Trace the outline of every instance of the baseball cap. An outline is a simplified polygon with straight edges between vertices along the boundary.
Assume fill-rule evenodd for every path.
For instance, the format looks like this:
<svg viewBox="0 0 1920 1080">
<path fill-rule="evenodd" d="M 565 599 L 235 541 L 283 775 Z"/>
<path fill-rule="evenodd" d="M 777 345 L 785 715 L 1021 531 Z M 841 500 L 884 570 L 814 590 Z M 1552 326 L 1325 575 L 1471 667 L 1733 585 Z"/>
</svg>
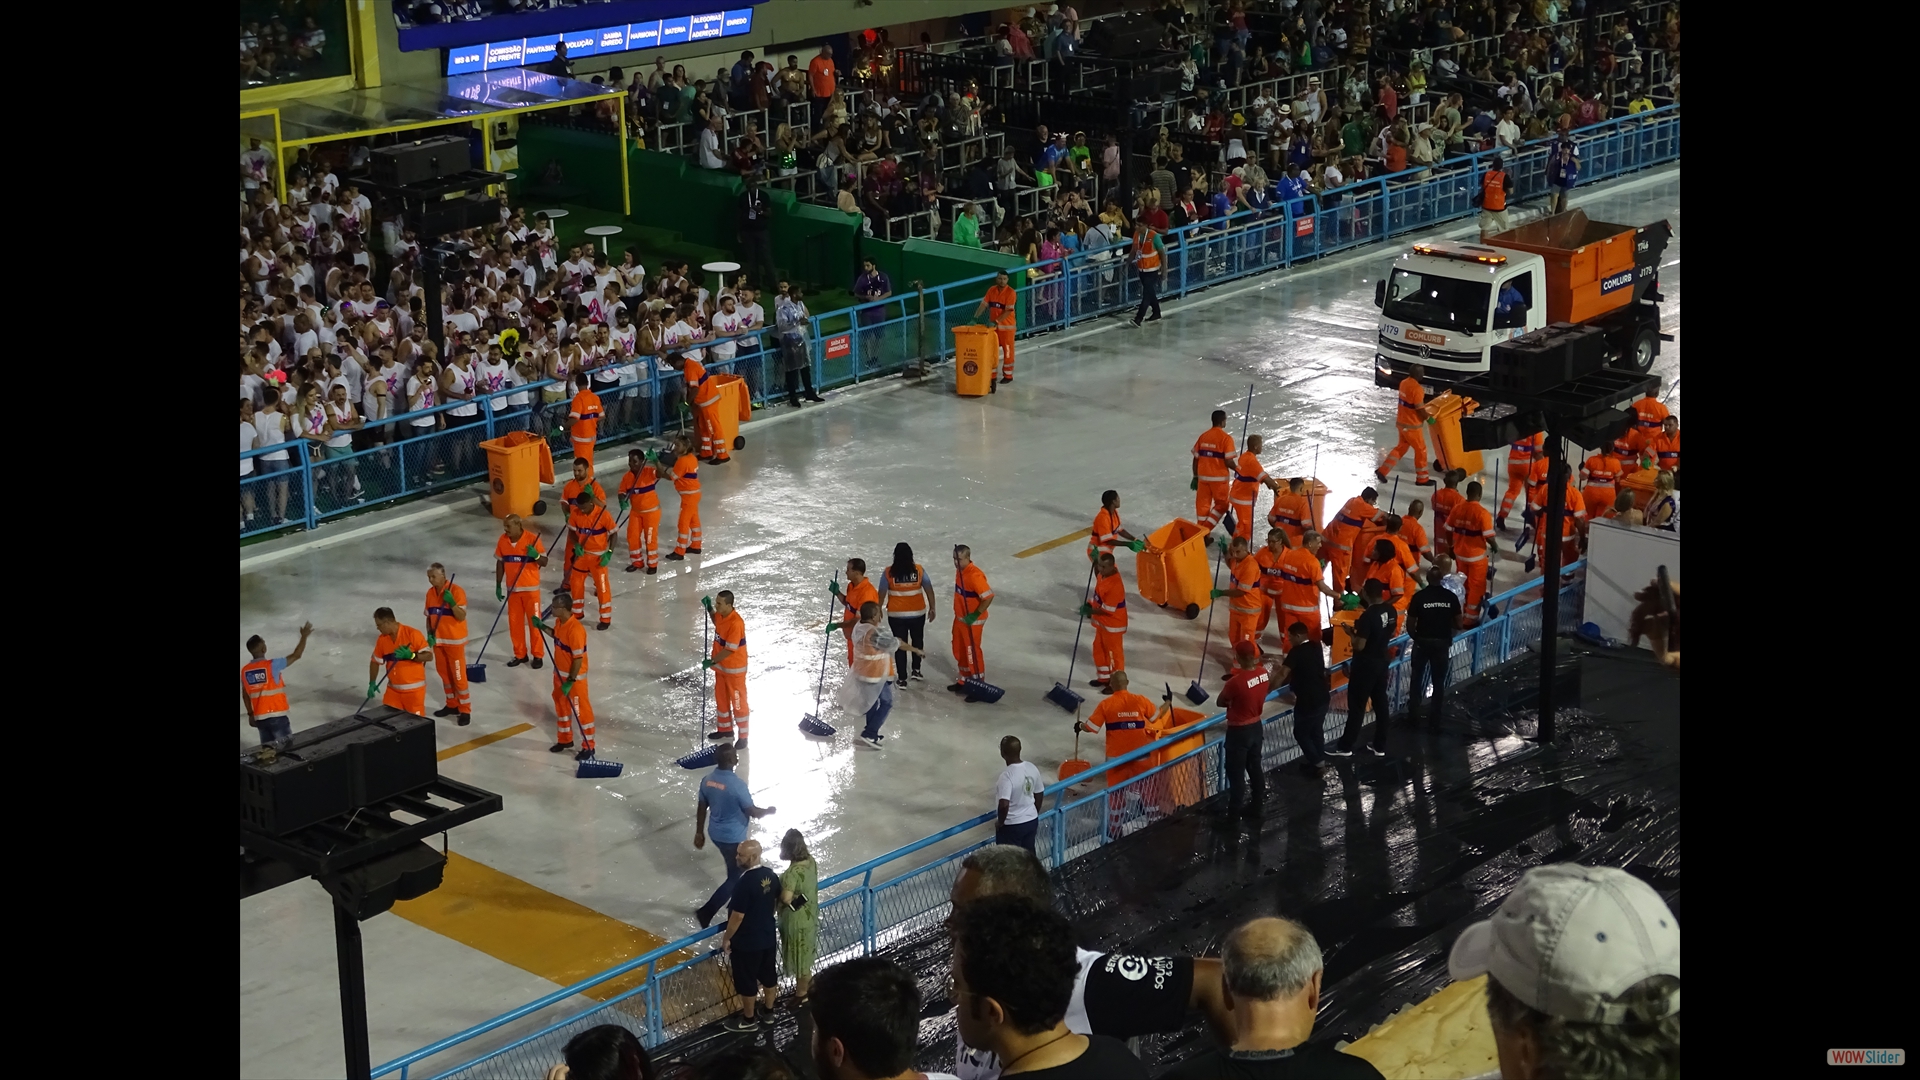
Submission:
<svg viewBox="0 0 1920 1080">
<path fill-rule="evenodd" d="M 1583 866 L 1568 863 L 1530 869 L 1490 919 L 1470 925 L 1455 943 L 1449 957 L 1449 973 L 1457 982 L 1488 973 L 1519 1000 L 1544 1013 L 1576 1022 L 1618 1024 L 1628 1019 L 1624 1007 L 1610 1000 L 1654 974 L 1680 977 L 1680 940 L 1678 920 L 1653 888 L 1620 868 Z M 1679 1011 L 1678 993 L 1671 998 L 1670 1012 Z"/>
</svg>

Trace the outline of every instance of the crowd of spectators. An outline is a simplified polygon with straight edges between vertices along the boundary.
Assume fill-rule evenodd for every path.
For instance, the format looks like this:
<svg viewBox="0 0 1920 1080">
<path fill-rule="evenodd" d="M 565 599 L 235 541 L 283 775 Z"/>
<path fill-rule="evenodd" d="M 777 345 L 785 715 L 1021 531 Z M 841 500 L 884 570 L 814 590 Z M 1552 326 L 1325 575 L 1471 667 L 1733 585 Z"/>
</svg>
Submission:
<svg viewBox="0 0 1920 1080">
<path fill-rule="evenodd" d="M 344 42 L 336 42 L 332 53 L 322 19 L 345 9 L 336 1 L 330 7 L 321 0 L 281 0 L 277 3 L 245 3 L 241 5 L 239 67 L 241 89 L 343 74 L 348 71 Z"/>
</svg>

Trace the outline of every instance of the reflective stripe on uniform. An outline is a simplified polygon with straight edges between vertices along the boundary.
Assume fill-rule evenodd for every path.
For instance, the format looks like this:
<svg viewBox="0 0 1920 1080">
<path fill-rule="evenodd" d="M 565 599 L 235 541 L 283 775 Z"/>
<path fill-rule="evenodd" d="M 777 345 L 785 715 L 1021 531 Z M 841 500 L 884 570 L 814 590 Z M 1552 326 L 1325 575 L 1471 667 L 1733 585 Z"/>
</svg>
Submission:
<svg viewBox="0 0 1920 1080">
<path fill-rule="evenodd" d="M 420 682 L 403 684 L 389 682 L 389 689 L 399 691 L 408 691 L 418 689 L 424 689 L 426 685 L 424 680 Z"/>
</svg>

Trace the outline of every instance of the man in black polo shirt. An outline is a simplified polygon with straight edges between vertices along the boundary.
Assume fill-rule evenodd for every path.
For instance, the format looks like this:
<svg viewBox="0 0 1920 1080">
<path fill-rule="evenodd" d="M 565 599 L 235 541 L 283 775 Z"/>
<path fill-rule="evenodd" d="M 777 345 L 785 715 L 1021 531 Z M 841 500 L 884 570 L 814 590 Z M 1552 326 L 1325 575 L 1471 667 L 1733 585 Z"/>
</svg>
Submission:
<svg viewBox="0 0 1920 1080">
<path fill-rule="evenodd" d="M 1288 684 L 1294 695 L 1293 730 L 1297 744 L 1302 750 L 1302 767 L 1310 775 L 1317 775 L 1327 761 L 1324 743 L 1324 726 L 1330 695 L 1321 642 L 1309 638 L 1309 628 L 1302 622 L 1295 621 L 1287 630 L 1288 651 L 1276 679 Z"/>
<path fill-rule="evenodd" d="M 782 891 L 778 875 L 760 863 L 762 848 L 756 840 L 744 840 L 738 847 L 735 860 L 744 872 L 736 882 L 729 905 L 729 919 L 720 945 L 730 953 L 734 989 L 742 998 L 742 1012 L 728 1018 L 723 1025 L 729 1031 L 753 1031 L 761 1021 L 756 1020 L 756 998 L 764 1009 L 763 1021 L 770 1024 L 778 983 L 775 955 L 776 949 L 775 913 Z"/>
<path fill-rule="evenodd" d="M 1427 586 L 1414 594 L 1409 603 L 1407 630 L 1413 641 L 1409 687 L 1408 722 L 1418 722 L 1423 691 L 1423 680 L 1430 680 L 1432 685 L 1431 720 L 1437 725 L 1444 713 L 1445 690 L 1449 675 L 1451 645 L 1455 634 L 1463 623 L 1463 612 L 1459 598 L 1441 584 L 1453 568 L 1449 556 L 1435 556 Z"/>
<path fill-rule="evenodd" d="M 1388 682 L 1389 642 L 1397 625 L 1397 611 L 1385 601 L 1386 584 L 1372 577 L 1364 585 L 1363 594 L 1367 607 L 1352 626 L 1352 652 L 1348 673 L 1348 705 L 1345 731 L 1336 746 L 1327 750 L 1329 757 L 1349 757 L 1358 749 L 1364 754 L 1384 755 L 1388 723 Z M 1360 745 L 1367 705 L 1371 700 L 1375 712 L 1376 728 L 1372 746 Z"/>
</svg>

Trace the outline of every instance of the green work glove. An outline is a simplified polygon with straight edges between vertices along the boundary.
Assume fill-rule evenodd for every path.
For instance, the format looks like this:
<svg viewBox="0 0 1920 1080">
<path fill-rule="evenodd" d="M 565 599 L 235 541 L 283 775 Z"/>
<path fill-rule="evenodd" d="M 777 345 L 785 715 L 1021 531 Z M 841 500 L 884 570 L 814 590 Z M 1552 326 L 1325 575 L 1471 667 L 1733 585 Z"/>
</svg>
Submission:
<svg viewBox="0 0 1920 1080">
<path fill-rule="evenodd" d="M 530 624 L 537 629 L 544 632 L 552 632 L 549 626 L 540 616 L 534 616 L 529 619 Z"/>
<path fill-rule="evenodd" d="M 618 505 L 623 512 L 628 509 L 630 505 L 630 498 L 627 494 L 623 493 L 618 496 Z"/>
<path fill-rule="evenodd" d="M 367 691 L 367 697 L 371 699 L 378 691 L 378 681 L 370 680 Z"/>
<path fill-rule="evenodd" d="M 1342 596 L 1342 606 L 1343 610 L 1355 610 L 1361 607 L 1361 597 L 1356 594 L 1349 593 Z"/>
<path fill-rule="evenodd" d="M 1211 589 L 1209 593 L 1210 599 L 1217 599 L 1228 595 L 1228 590 L 1217 589 Z"/>
<path fill-rule="evenodd" d="M 503 583 L 496 582 L 496 600 L 503 603 L 505 599 L 505 592 Z"/>
<path fill-rule="evenodd" d="M 829 590 L 832 595 L 836 597 L 843 597 L 843 593 L 835 579 L 829 583 Z"/>
<path fill-rule="evenodd" d="M 1190 490 L 1197 491 L 1199 482 L 1197 476 L 1194 476 L 1190 482 Z"/>
<path fill-rule="evenodd" d="M 1144 540 L 1136 539 L 1128 542 L 1127 547 L 1132 551 L 1136 553 L 1144 551 L 1146 547 L 1146 543 Z"/>
<path fill-rule="evenodd" d="M 1431 417 L 1427 417 L 1423 422 L 1428 425 L 1432 425 L 1437 422 L 1437 418 Z"/>
<path fill-rule="evenodd" d="M 1094 607 L 1089 603 L 1083 603 L 1079 609 L 1079 615 L 1083 617 L 1094 615 Z"/>
<path fill-rule="evenodd" d="M 568 677 L 561 685 L 561 690 L 564 695 L 569 695 L 575 684 L 576 680 Z"/>
<path fill-rule="evenodd" d="M 969 612 L 961 616 L 961 621 L 965 624 L 970 626 L 976 623 L 979 617 L 978 612 Z"/>
<path fill-rule="evenodd" d="M 602 553 L 598 564 L 603 567 L 609 565 L 613 555 L 612 549 L 610 549 Z"/>
<path fill-rule="evenodd" d="M 576 543 L 573 548 L 573 556 L 576 558 L 581 557 L 585 552 L 583 545 Z"/>
<path fill-rule="evenodd" d="M 402 645 L 395 649 L 394 656 L 397 660 L 405 661 L 414 659 L 415 654 L 410 646 Z"/>
<path fill-rule="evenodd" d="M 690 407 L 686 401 L 683 400 L 678 403 L 678 409 L 682 412 L 689 412 L 691 411 Z"/>
<path fill-rule="evenodd" d="M 529 558 L 538 558 L 537 543 L 530 539 L 524 554 Z"/>
<path fill-rule="evenodd" d="M 701 602 L 703 606 L 709 614 L 713 614 L 713 606 L 711 597 L 707 596 L 703 596 Z"/>
<path fill-rule="evenodd" d="M 701 666 L 703 670 L 710 669 L 714 667 L 717 661 L 713 658 L 710 657 L 702 661 Z"/>
<path fill-rule="evenodd" d="M 825 628 L 824 633 L 828 635 L 843 631 L 845 628 L 843 623 L 830 623 Z"/>
<path fill-rule="evenodd" d="M 451 606 L 455 605 L 455 600 L 450 588 L 446 588 L 440 594 L 443 601 L 446 605 Z"/>
<path fill-rule="evenodd" d="M 658 463 L 659 459 L 659 454 L 657 449 L 648 449 L 645 454 L 645 461 L 652 462 Z"/>
<path fill-rule="evenodd" d="M 429 633 L 426 638 L 427 644 L 430 649 L 438 643 L 436 637 L 433 633 Z"/>
</svg>

